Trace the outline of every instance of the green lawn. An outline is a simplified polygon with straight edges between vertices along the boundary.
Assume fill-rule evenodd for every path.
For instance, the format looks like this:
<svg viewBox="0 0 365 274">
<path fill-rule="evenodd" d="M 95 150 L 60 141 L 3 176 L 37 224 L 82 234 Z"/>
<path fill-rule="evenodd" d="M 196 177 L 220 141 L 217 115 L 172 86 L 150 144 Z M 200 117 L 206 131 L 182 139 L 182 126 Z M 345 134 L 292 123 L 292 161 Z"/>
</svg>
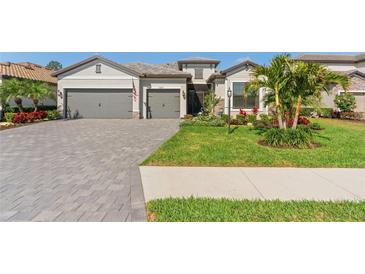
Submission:
<svg viewBox="0 0 365 274">
<path fill-rule="evenodd" d="M 166 222 L 290 222 L 323 222 L 321 221 L 331 222 L 354 221 L 352 222 L 365 221 L 365 202 L 331 202 L 309 201 L 291 201 L 287 202 L 279 201 L 261 201 L 216 199 L 200 198 L 175 199 L 171 198 L 151 201 L 147 203 L 149 221 Z"/>
<path fill-rule="evenodd" d="M 319 122 L 325 129 L 320 131 L 316 134 L 315 141 L 321 145 L 319 148 L 311 149 L 288 149 L 272 148 L 259 145 L 257 141 L 262 138 L 257 131 L 245 126 L 236 128 L 231 135 L 227 135 L 227 128 L 207 127 L 199 127 L 189 126 L 181 128 L 178 133 L 164 144 L 154 153 L 142 163 L 145 165 L 170 166 L 265 166 L 288 167 L 342 167 L 365 168 L 365 123 L 327 119 L 312 119 L 312 122 Z"/>
</svg>

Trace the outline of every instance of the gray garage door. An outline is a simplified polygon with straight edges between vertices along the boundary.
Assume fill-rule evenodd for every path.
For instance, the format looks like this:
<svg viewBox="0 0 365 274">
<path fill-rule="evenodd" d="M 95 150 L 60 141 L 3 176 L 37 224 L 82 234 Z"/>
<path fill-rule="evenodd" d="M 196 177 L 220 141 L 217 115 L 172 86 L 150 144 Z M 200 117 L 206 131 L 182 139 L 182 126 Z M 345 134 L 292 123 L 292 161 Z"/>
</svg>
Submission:
<svg viewBox="0 0 365 274">
<path fill-rule="evenodd" d="M 132 112 L 133 107 L 132 98 L 132 90 L 128 89 L 67 89 L 67 109 L 69 118 L 132 118 L 133 113 Z"/>
<path fill-rule="evenodd" d="M 147 112 L 148 118 L 180 118 L 180 89 L 149 89 L 148 92 L 148 105 Z"/>
</svg>

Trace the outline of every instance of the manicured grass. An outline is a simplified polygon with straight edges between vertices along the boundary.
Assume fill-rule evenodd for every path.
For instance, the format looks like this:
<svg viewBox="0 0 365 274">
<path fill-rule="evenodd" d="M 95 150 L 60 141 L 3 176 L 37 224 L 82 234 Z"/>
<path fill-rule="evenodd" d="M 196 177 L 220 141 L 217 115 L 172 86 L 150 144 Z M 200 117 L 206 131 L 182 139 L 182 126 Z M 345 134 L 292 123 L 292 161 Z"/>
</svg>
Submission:
<svg viewBox="0 0 365 274">
<path fill-rule="evenodd" d="M 351 222 L 365 221 L 365 202 L 348 202 L 343 201 L 339 202 L 305 201 L 291 201 L 285 202 L 276 200 L 274 201 L 261 201 L 216 199 L 200 198 L 182 198 L 176 199 L 170 198 L 168 199 L 154 200 L 147 203 L 149 221 L 166 222 L 323 222 L 335 222 L 353 221 Z"/>
<path fill-rule="evenodd" d="M 180 129 L 178 133 L 164 144 L 154 153 L 142 163 L 145 165 L 168 166 L 260 166 L 287 167 L 342 167 L 365 168 L 365 123 L 330 119 L 312 119 L 312 122 L 320 123 L 324 130 L 318 131 L 315 135 L 315 142 L 319 143 L 320 147 L 312 149 L 284 149 L 267 147 L 257 144 L 258 140 L 262 139 L 258 132 L 249 127 L 245 126 L 235 128 L 232 134 L 227 135 L 227 128 L 187 126 Z"/>
</svg>

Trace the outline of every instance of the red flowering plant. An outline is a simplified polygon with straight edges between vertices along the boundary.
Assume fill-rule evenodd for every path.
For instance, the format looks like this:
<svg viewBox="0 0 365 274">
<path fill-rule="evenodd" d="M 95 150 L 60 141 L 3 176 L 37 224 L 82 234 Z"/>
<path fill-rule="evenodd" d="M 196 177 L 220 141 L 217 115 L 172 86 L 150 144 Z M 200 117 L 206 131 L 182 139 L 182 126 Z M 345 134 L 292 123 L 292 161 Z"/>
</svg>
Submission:
<svg viewBox="0 0 365 274">
<path fill-rule="evenodd" d="M 256 115 L 257 115 L 259 110 L 257 106 L 254 106 L 252 109 L 252 113 Z"/>
<path fill-rule="evenodd" d="M 242 115 L 247 116 L 247 112 L 245 111 L 241 108 L 240 107 L 239 114 Z"/>
<path fill-rule="evenodd" d="M 47 116 L 47 112 L 45 111 L 36 111 L 38 112 L 33 112 L 25 113 L 27 112 L 16 113 L 13 118 L 13 123 L 23 123 L 27 122 L 31 123 L 35 121 L 36 120 L 42 120 L 46 118 Z"/>
</svg>

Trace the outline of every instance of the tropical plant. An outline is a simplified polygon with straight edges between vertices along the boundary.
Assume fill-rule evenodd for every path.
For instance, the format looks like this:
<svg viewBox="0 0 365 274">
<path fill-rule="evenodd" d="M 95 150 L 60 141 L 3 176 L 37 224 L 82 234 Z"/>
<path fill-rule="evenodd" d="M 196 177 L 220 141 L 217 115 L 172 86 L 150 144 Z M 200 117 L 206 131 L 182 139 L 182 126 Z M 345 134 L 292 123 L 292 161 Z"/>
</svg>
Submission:
<svg viewBox="0 0 365 274">
<path fill-rule="evenodd" d="M 349 112 L 353 111 L 356 107 L 356 104 L 355 97 L 351 94 L 347 92 L 344 93 L 340 95 L 336 95 L 335 99 L 334 101 L 337 107 L 343 112 Z"/>
<path fill-rule="evenodd" d="M 219 104 L 220 98 L 221 97 L 217 97 L 214 92 L 210 91 L 209 93 L 204 96 L 204 111 L 209 114 L 214 114 L 214 110 L 217 105 Z"/>
<path fill-rule="evenodd" d="M 39 101 L 40 101 L 48 97 L 48 98 L 55 99 L 53 94 L 49 86 L 45 83 L 40 81 L 25 80 L 23 81 L 24 89 L 25 93 L 24 91 L 25 96 L 31 99 L 33 103 L 34 107 L 34 111 L 37 112 L 38 110 L 38 105 Z"/>
<path fill-rule="evenodd" d="M 280 128 L 286 128 L 285 121 L 283 114 L 285 111 L 283 101 L 285 97 L 289 90 L 288 83 L 290 79 L 287 67 L 288 63 L 290 59 L 290 55 L 286 54 L 282 54 L 284 55 L 279 55 L 273 58 L 269 66 L 258 66 L 253 69 L 252 75 L 253 79 L 246 86 L 244 92 L 244 96 L 250 93 L 257 93 L 261 88 L 265 88 L 269 95 L 271 99 L 273 99 L 276 112 Z"/>
<path fill-rule="evenodd" d="M 14 99 L 14 101 L 16 104 L 20 112 L 23 112 L 24 110 L 22 103 L 22 98 L 25 94 L 25 92 L 23 82 L 26 80 L 23 80 L 15 78 L 10 78 L 12 79 L 8 79 L 3 82 L 0 88 L 1 98 L 2 104 L 4 104 L 8 103 L 10 99 Z"/>
<path fill-rule="evenodd" d="M 335 85 L 340 85 L 346 91 L 350 83 L 349 77 L 343 74 L 331 71 L 323 65 L 294 60 L 290 58 L 289 54 L 275 56 L 269 66 L 259 66 L 254 69 L 252 74 L 253 78 L 245 88 L 244 93 L 252 92 L 257 93 L 260 88 L 265 88 L 267 92 L 264 99 L 266 105 L 274 104 L 278 123 L 280 128 L 286 128 L 288 120 L 293 119 L 292 127 L 296 128 L 298 121 L 300 110 L 302 104 L 311 105 L 318 103 L 320 100 L 322 91 L 328 92 Z"/>
<path fill-rule="evenodd" d="M 293 147 L 298 148 L 311 147 L 313 139 L 313 135 L 311 129 L 304 126 L 300 126 L 296 129 L 290 128 L 288 129 L 272 128 L 266 131 L 264 135 L 264 139 L 267 144 L 274 147 Z"/>
<path fill-rule="evenodd" d="M 49 69 L 56 71 L 62 69 L 62 64 L 60 62 L 52 60 L 52 61 L 49 62 L 46 67 Z"/>
<path fill-rule="evenodd" d="M 322 91 L 329 93 L 333 85 L 339 85 L 346 91 L 350 83 L 349 77 L 343 74 L 331 71 L 326 67 L 322 65 L 314 63 L 308 63 L 301 61 L 288 60 L 288 67 L 290 78 L 290 85 L 294 105 L 287 107 L 289 108 L 293 107 L 295 109 L 294 114 L 292 127 L 296 128 L 302 104 L 309 105 L 315 104 L 320 101 L 321 97 Z"/>
</svg>

